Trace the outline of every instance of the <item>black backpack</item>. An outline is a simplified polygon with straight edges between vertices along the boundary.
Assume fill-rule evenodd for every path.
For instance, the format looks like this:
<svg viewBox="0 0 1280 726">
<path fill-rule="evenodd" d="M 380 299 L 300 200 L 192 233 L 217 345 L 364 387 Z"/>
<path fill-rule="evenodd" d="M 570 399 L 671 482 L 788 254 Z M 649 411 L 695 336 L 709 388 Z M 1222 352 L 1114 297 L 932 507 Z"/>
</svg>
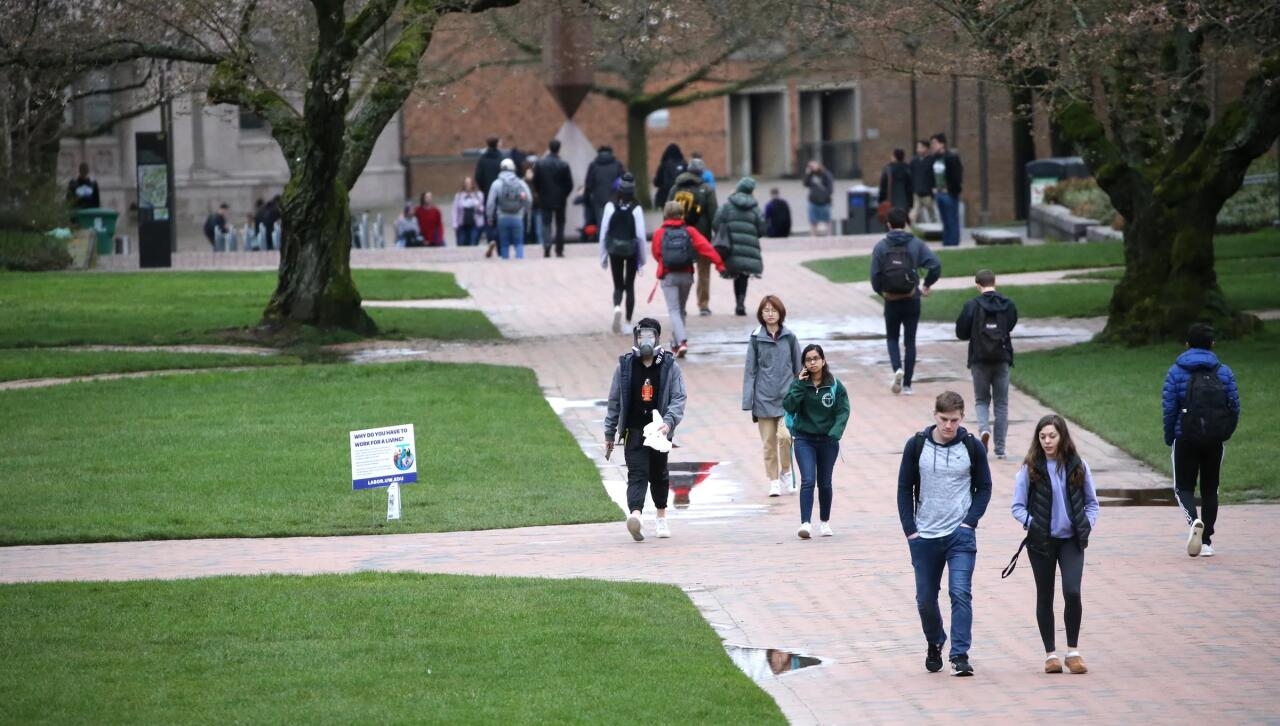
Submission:
<svg viewBox="0 0 1280 726">
<path fill-rule="evenodd" d="M 908 245 L 889 246 L 883 256 L 880 269 L 881 285 L 882 292 L 891 295 L 900 296 L 913 294 L 919 281 L 918 273 Z"/>
<path fill-rule="evenodd" d="M 1212 368 L 1193 371 L 1187 389 L 1187 394 L 1180 421 L 1181 438 L 1197 443 L 1221 443 L 1229 438 L 1235 417 L 1229 406 L 1225 386 L 1217 374 L 1220 363 Z"/>
<path fill-rule="evenodd" d="M 974 315 L 970 340 L 973 347 L 973 361 L 983 363 L 1001 363 L 1006 361 L 1010 329 L 1007 312 L 1001 311 L 993 314 L 981 305 L 975 303 L 976 310 Z"/>
<path fill-rule="evenodd" d="M 610 219 L 605 239 L 606 250 L 609 255 L 619 257 L 630 257 L 635 254 L 636 238 L 636 232 L 633 211 L 636 206 L 634 202 L 625 202 L 617 205 Z"/>
<path fill-rule="evenodd" d="M 666 227 L 663 234 L 661 243 L 662 263 L 667 270 L 691 267 L 694 262 L 694 256 L 691 236 L 685 227 Z"/>
</svg>

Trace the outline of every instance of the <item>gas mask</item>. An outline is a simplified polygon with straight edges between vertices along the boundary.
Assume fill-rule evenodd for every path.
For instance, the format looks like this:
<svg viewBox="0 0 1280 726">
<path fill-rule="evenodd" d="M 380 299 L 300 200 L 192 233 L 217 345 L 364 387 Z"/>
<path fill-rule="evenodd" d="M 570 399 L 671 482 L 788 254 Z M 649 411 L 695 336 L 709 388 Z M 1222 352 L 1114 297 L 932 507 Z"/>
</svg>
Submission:
<svg viewBox="0 0 1280 726">
<path fill-rule="evenodd" d="M 650 328 L 638 328 L 635 332 L 635 345 L 637 350 L 642 357 L 649 357 L 653 356 L 658 343 L 658 332 Z"/>
</svg>

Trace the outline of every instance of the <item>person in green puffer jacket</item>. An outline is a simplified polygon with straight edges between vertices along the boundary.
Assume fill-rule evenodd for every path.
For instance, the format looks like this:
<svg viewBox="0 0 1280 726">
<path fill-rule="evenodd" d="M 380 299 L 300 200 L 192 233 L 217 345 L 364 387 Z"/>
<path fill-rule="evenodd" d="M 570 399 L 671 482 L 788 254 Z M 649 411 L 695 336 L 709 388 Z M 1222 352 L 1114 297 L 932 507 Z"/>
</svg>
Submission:
<svg viewBox="0 0 1280 726">
<path fill-rule="evenodd" d="M 717 243 L 727 237 L 730 246 L 727 251 L 721 249 L 721 256 L 725 261 L 729 276 L 733 277 L 736 302 L 735 315 L 746 316 L 744 304 L 750 275 L 761 276 L 763 267 L 760 239 L 765 233 L 766 225 L 762 212 L 753 194 L 757 183 L 750 177 L 744 177 L 738 184 L 735 192 L 728 199 L 728 203 L 718 209 L 713 222 Z"/>
</svg>

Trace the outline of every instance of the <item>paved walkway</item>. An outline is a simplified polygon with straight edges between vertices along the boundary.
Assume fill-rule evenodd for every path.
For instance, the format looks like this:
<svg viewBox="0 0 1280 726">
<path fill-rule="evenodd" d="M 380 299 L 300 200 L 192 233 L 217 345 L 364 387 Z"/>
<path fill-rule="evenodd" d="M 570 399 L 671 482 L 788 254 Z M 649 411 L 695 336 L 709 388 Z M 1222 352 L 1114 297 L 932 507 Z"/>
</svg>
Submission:
<svg viewBox="0 0 1280 726">
<path fill-rule="evenodd" d="M 878 305 L 854 285 L 834 285 L 798 264 L 803 259 L 868 250 L 872 239 L 767 242 L 765 279 L 751 282 L 752 300 L 769 291 L 781 296 L 802 339 L 823 341 L 832 367 L 849 389 L 854 409 L 837 468 L 833 539 L 798 540 L 797 497 L 767 498 L 755 427 L 739 406 L 743 344 L 753 322 L 731 316 L 732 292 L 727 281 L 713 281 L 712 318 L 690 318 L 691 355 L 682 365 L 690 392 L 672 463 L 718 462 L 692 491 L 689 508 L 672 511 L 673 538 L 633 543 L 620 523 L 421 535 L 156 542 L 0 548 L 0 582 L 90 579 L 174 578 L 236 573 L 310 573 L 385 570 L 639 580 L 679 584 L 728 643 L 781 648 L 821 657 L 825 663 L 762 683 L 793 723 L 896 723 L 976 718 L 1006 722 L 1046 721 L 1072 715 L 1107 723 L 1211 721 L 1223 723 L 1277 722 L 1280 705 L 1271 685 L 1280 675 L 1280 588 L 1275 585 L 1272 544 L 1280 533 L 1280 509 L 1263 505 L 1225 507 L 1220 516 L 1219 557 L 1199 561 L 1185 557 L 1181 515 L 1170 507 L 1106 507 L 1091 542 L 1084 586 L 1086 608 L 1081 646 L 1093 672 L 1084 677 L 1042 675 L 1030 569 L 1025 561 L 1008 581 L 998 577 L 1022 534 L 1007 512 L 1016 463 L 994 461 L 995 495 L 980 532 L 972 658 L 979 676 L 969 680 L 925 673 L 908 553 L 895 514 L 896 473 L 903 440 L 929 422 L 933 396 L 949 387 L 972 399 L 960 343 L 952 341 L 950 325 L 922 325 L 915 397 L 891 396 Z M 366 360 L 407 357 L 531 365 L 546 394 L 616 496 L 622 468 L 602 461 L 600 407 L 616 357 L 630 341 L 608 333 L 610 281 L 588 249 L 573 246 L 565 260 L 465 261 L 429 265 L 452 271 L 511 342 L 496 344 L 382 343 L 365 352 Z M 1102 488 L 1167 488 L 1166 479 L 1076 426 L 1074 433 Z M 1097 324 L 1063 321 L 1020 325 L 1015 345 L 1022 349 L 1084 339 Z M 1046 408 L 1024 393 L 1014 392 L 1009 450 L 1015 454 L 1031 442 L 1031 424 Z M 653 270 L 644 270 L 637 313 L 667 321 L 659 296 L 647 305 Z"/>
</svg>

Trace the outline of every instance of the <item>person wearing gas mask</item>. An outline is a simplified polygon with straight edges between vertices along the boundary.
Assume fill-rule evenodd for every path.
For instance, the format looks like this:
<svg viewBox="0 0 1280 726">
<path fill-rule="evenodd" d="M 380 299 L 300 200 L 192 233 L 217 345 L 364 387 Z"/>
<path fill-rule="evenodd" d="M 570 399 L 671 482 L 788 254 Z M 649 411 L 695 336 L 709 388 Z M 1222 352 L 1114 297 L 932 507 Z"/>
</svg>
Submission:
<svg viewBox="0 0 1280 726">
<path fill-rule="evenodd" d="M 670 536 L 666 515 L 669 488 L 668 453 L 674 430 L 683 418 L 686 399 L 683 377 L 674 357 L 660 346 L 661 324 L 653 318 L 643 318 L 633 328 L 633 348 L 620 357 L 612 379 L 604 423 L 605 459 L 610 459 L 617 442 L 622 442 L 627 470 L 627 530 L 636 541 L 644 541 L 642 514 L 647 486 L 656 508 L 656 536 L 663 539 Z M 646 445 L 645 430 L 647 426 L 665 440 L 660 446 Z"/>
</svg>

